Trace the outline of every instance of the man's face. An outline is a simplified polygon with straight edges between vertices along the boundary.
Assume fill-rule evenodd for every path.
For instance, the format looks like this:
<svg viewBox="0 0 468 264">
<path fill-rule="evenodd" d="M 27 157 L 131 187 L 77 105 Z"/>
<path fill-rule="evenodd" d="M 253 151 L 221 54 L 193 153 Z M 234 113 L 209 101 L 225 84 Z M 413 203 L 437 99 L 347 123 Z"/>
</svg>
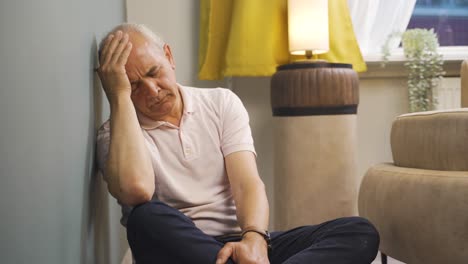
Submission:
<svg viewBox="0 0 468 264">
<path fill-rule="evenodd" d="M 162 120 L 169 115 L 173 113 L 175 105 L 181 100 L 175 76 L 175 64 L 169 46 L 166 45 L 162 52 L 154 43 L 137 33 L 129 32 L 130 41 L 133 46 L 127 62 L 125 66 L 127 75 L 131 84 L 131 98 L 138 113 L 142 114 L 154 120 Z"/>
</svg>

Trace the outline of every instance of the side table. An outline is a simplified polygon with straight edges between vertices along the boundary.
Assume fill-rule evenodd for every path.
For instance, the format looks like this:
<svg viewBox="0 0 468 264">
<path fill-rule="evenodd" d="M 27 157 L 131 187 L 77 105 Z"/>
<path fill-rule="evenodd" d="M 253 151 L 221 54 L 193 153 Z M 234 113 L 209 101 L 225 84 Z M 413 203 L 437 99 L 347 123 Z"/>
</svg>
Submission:
<svg viewBox="0 0 468 264">
<path fill-rule="evenodd" d="M 275 229 L 282 230 L 302 225 L 317 224 L 330 219 L 345 216 L 357 215 L 357 195 L 358 187 L 356 147 L 357 149 L 356 118 L 359 96 L 359 82 L 357 74 L 349 64 L 318 62 L 307 62 L 288 64 L 279 66 L 271 81 L 271 102 L 275 125 L 274 129 L 275 215 Z"/>
</svg>

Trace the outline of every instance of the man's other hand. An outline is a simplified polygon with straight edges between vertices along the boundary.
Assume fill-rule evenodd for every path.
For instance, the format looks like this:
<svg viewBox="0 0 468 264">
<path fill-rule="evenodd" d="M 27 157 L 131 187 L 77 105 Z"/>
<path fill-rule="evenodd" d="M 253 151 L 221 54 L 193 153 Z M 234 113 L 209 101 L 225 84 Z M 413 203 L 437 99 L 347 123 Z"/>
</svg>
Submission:
<svg viewBox="0 0 468 264">
<path fill-rule="evenodd" d="M 245 235 L 241 242 L 232 242 L 226 243 L 224 247 L 219 251 L 217 258 L 216 264 L 225 264 L 230 257 L 231 257 L 234 262 L 238 264 L 269 264 L 268 253 L 268 248 L 265 240 L 260 236 L 254 233 L 250 233 Z"/>
<path fill-rule="evenodd" d="M 104 90 L 109 100 L 111 100 L 115 97 L 124 94 L 129 97 L 131 93 L 131 86 L 128 78 L 126 74 L 125 65 L 132 48 L 131 41 L 130 43 L 128 34 L 118 30 L 116 33 L 108 36 L 101 51 L 100 58 L 100 66 L 98 69 L 98 73 Z"/>
</svg>

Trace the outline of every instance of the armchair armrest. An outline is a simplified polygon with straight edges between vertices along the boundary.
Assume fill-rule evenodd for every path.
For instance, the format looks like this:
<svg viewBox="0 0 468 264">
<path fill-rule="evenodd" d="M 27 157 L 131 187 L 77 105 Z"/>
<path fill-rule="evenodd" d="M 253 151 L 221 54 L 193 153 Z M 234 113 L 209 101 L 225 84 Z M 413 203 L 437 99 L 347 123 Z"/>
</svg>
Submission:
<svg viewBox="0 0 468 264">
<path fill-rule="evenodd" d="M 468 171 L 468 108 L 457 109 L 438 111 L 430 111 L 407 114 L 397 117 L 392 126 L 391 135 L 391 146 L 394 163 L 396 166 L 401 167 L 450 171 Z"/>
</svg>

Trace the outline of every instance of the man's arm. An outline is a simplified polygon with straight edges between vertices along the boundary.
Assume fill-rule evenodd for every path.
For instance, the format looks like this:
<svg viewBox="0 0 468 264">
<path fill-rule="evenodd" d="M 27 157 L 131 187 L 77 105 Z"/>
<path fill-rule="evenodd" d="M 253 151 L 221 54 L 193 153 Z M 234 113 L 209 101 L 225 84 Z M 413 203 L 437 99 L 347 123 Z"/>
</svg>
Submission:
<svg viewBox="0 0 468 264">
<path fill-rule="evenodd" d="M 108 186 L 109 192 L 123 204 L 133 206 L 151 200 L 155 188 L 154 175 L 151 161 L 137 117 L 135 109 L 131 100 L 131 87 L 125 70 L 125 66 L 132 47 L 131 43 L 128 40 L 128 35 L 119 31 L 115 34 L 111 35 L 107 38 L 100 57 L 100 66 L 98 70 L 100 78 L 110 104 L 111 113 L 110 116 L 110 140 L 109 153 L 104 173 Z"/>
<path fill-rule="evenodd" d="M 255 157 L 253 153 L 249 151 L 239 151 L 228 155 L 225 159 L 226 168 L 237 210 L 237 216 L 240 226 L 243 231 L 250 229 L 260 230 L 267 230 L 269 218 L 269 207 L 264 185 L 258 174 Z M 237 263 L 269 263 L 268 256 L 267 244 L 265 240 L 261 235 L 254 232 L 250 232 L 245 234 L 241 242 L 235 243 L 227 243 L 219 253 L 217 263 L 225 263 L 230 256 Z"/>
<path fill-rule="evenodd" d="M 239 151 L 228 155 L 225 159 L 226 168 L 237 209 L 237 216 L 240 226 L 243 231 L 249 228 L 255 228 L 259 230 L 267 230 L 269 218 L 269 207 L 266 195 L 264 184 L 260 178 L 258 173 L 255 156 L 251 151 Z"/>
</svg>

